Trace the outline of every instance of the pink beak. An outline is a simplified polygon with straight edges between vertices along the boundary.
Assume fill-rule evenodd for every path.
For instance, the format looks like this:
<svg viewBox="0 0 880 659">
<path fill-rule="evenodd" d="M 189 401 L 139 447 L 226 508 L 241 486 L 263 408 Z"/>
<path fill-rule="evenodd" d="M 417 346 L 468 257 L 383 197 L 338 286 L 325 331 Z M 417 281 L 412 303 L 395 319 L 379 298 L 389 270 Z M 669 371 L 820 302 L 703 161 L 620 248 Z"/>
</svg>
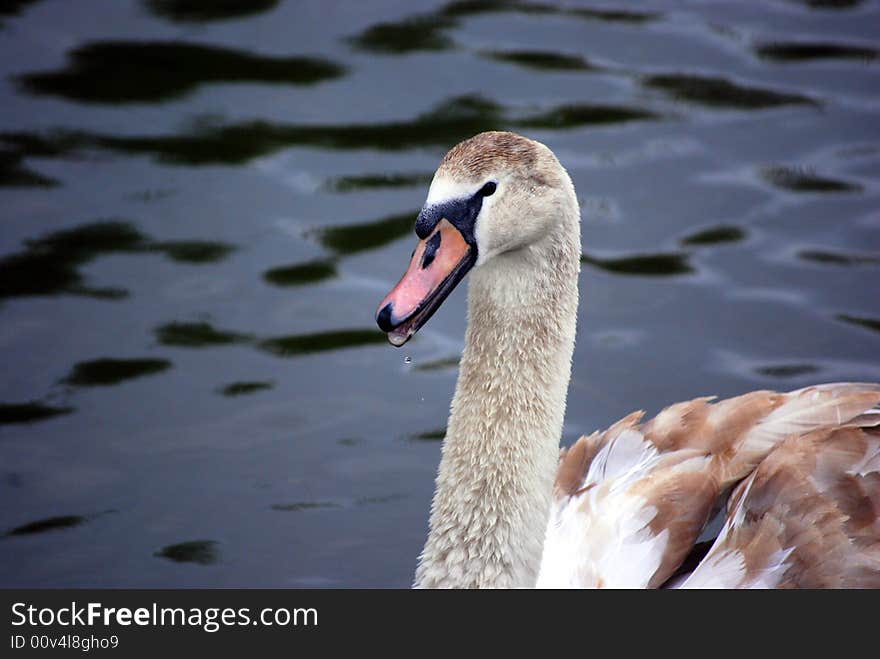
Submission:
<svg viewBox="0 0 880 659">
<path fill-rule="evenodd" d="M 431 234 L 419 242 L 412 256 L 408 269 L 398 283 L 380 303 L 376 318 L 378 326 L 388 334 L 388 341 L 398 348 L 406 343 L 430 317 L 476 261 L 476 249 L 467 243 L 459 230 L 446 219 L 441 219 Z"/>
</svg>

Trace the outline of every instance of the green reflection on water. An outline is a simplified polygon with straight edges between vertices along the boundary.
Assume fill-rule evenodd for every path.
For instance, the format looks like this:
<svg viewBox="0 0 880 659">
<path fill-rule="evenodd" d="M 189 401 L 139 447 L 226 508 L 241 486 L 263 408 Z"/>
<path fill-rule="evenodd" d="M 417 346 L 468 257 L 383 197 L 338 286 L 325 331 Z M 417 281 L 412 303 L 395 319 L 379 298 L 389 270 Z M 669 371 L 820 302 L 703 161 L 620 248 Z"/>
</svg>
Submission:
<svg viewBox="0 0 880 659">
<path fill-rule="evenodd" d="M 693 271 L 686 254 L 675 253 L 661 254 L 648 254 L 618 257 L 600 257 L 584 254 L 581 258 L 581 262 L 585 263 L 614 274 L 652 276 L 669 276 L 687 274 Z"/>
<path fill-rule="evenodd" d="M 560 106 L 516 122 L 518 126 L 533 128 L 562 129 L 593 125 L 624 123 L 639 120 L 659 119 L 660 115 L 649 111 L 623 106 L 584 104 L 573 104 Z"/>
<path fill-rule="evenodd" d="M 147 238 L 129 222 L 114 220 L 108 220 L 84 225 L 51 233 L 42 238 L 26 242 L 29 248 L 39 252 L 49 251 L 70 256 L 72 258 L 91 258 L 99 254 L 140 251 L 147 246 Z"/>
<path fill-rule="evenodd" d="M 859 326 L 873 331 L 880 332 L 880 318 L 861 317 L 844 314 L 839 314 L 835 317 L 841 321 Z"/>
<path fill-rule="evenodd" d="M 86 295 L 95 295 L 100 297 L 100 292 L 82 285 L 82 277 L 75 267 L 83 261 L 62 255 L 48 254 L 30 250 L 23 253 L 11 255 L 0 259 L 0 297 L 47 295 L 65 292 Z M 124 296 L 126 292 L 120 291 L 118 297 Z"/>
<path fill-rule="evenodd" d="M 327 60 L 308 57 L 265 57 L 238 50 L 179 42 L 139 42 L 107 41 L 91 43 L 77 48 L 69 54 L 71 61 L 67 68 L 59 71 L 26 74 L 17 78 L 24 90 L 34 94 L 52 95 L 85 102 L 102 103 L 154 102 L 172 99 L 183 95 L 199 85 L 214 82 L 257 82 L 305 85 L 340 77 L 345 73 L 345 67 Z"/>
<path fill-rule="evenodd" d="M 407 498 L 406 495 L 399 493 L 393 493 L 388 495 L 361 497 L 354 501 L 355 505 L 371 505 L 391 503 L 397 501 Z"/>
<path fill-rule="evenodd" d="M 283 504 L 273 504 L 271 507 L 272 510 L 289 512 L 295 512 L 307 510 L 327 508 L 340 508 L 339 504 L 332 502 L 320 501 L 318 502 L 299 502 Z"/>
<path fill-rule="evenodd" d="M 203 241 L 157 242 L 139 231 L 132 223 L 120 220 L 104 220 L 54 232 L 34 240 L 25 241 L 26 250 L 0 258 L 0 298 L 23 296 L 50 295 L 65 293 L 108 299 L 119 299 L 128 296 L 127 290 L 116 288 L 95 288 L 86 286 L 79 268 L 98 257 L 106 254 L 159 252 L 174 260 L 196 263 L 215 262 L 225 257 L 235 247 L 222 243 Z"/>
<path fill-rule="evenodd" d="M 329 180 L 325 187 L 333 192 L 349 192 L 373 189 L 408 187 L 429 184 L 433 178 L 433 172 L 425 172 L 421 173 L 397 173 L 373 174 L 354 176 L 345 176 Z"/>
<path fill-rule="evenodd" d="M 75 386 L 112 386 L 127 380 L 160 373 L 171 368 L 173 364 L 167 359 L 124 359 L 102 358 L 95 360 L 76 363 L 69 375 L 64 378 L 61 382 Z"/>
<path fill-rule="evenodd" d="M 419 145 L 446 145 L 482 131 L 495 128 L 501 120 L 500 106 L 479 97 L 467 96 L 453 99 L 413 120 L 371 124 L 331 125 L 309 125 L 281 124 L 257 121 L 224 126 L 199 126 L 191 134 L 151 137 L 121 137 L 80 135 L 81 143 L 128 152 L 152 153 L 167 161 L 190 164 L 200 164 L 216 162 L 239 163 L 293 145 L 311 146 L 334 149 L 376 148 L 382 150 L 400 150 Z"/>
<path fill-rule="evenodd" d="M 815 373 L 821 370 L 819 367 L 809 364 L 784 364 L 780 365 L 763 366 L 755 369 L 756 373 L 770 377 L 779 378 L 788 378 Z"/>
<path fill-rule="evenodd" d="M 366 51 L 396 54 L 418 51 L 434 51 L 452 48 L 453 42 L 443 31 L 456 25 L 455 20 L 434 14 L 409 16 L 399 21 L 380 23 L 371 26 L 348 40 L 354 47 Z"/>
<path fill-rule="evenodd" d="M 221 125 L 208 121 L 197 122 L 187 133 L 155 136 L 116 136 L 74 131 L 48 133 L 40 135 L 28 133 L 0 133 L 0 141 L 6 142 L 19 156 L 42 155 L 70 155 L 84 149 L 106 149 L 128 153 L 147 153 L 169 163 L 193 165 L 215 163 L 238 164 L 294 145 L 333 149 L 403 150 L 419 146 L 447 147 L 480 132 L 490 130 L 526 128 L 563 128 L 660 118 L 655 113 L 637 108 L 581 104 L 567 104 L 531 114 L 512 115 L 502 106 L 478 95 L 466 95 L 449 99 L 413 119 L 369 124 L 325 125 L 285 124 L 257 121 Z"/>
<path fill-rule="evenodd" d="M 0 151 L 0 186 L 5 187 L 53 187 L 59 185 L 58 181 L 35 172 L 22 165 L 23 154 L 3 150 L 5 151 Z"/>
<path fill-rule="evenodd" d="M 5 297 L 58 294 L 63 292 L 97 297 L 114 298 L 124 297 L 128 292 L 118 289 L 94 289 L 85 286 L 78 268 L 100 255 L 113 253 L 138 251 L 146 246 L 146 237 L 135 229 L 130 223 L 119 221 L 104 221 L 51 233 L 39 239 L 26 241 L 26 250 L 0 259 L 0 297 Z"/>
<path fill-rule="evenodd" d="M 646 12 L 613 9 L 605 7 L 568 7 L 555 4 L 517 0 L 456 0 L 445 5 L 440 11 L 441 15 L 452 16 L 468 16 L 489 13 L 516 13 L 542 15 L 559 15 L 610 22 L 639 23 L 659 18 L 659 14 Z"/>
<path fill-rule="evenodd" d="M 823 10 L 845 10 L 850 9 L 862 4 L 863 0 L 792 0 L 808 7 Z"/>
<path fill-rule="evenodd" d="M 785 62 L 796 62 L 820 59 L 850 59 L 869 60 L 876 59 L 879 52 L 875 49 L 863 46 L 856 46 L 823 42 L 774 42 L 759 45 L 755 47 L 756 54 L 762 58 Z"/>
<path fill-rule="evenodd" d="M 447 430 L 445 427 L 410 435 L 409 438 L 412 441 L 442 441 L 446 435 Z"/>
<path fill-rule="evenodd" d="M 0 139 L 4 144 L 4 151 L 18 157 L 57 157 L 66 155 L 82 145 L 82 139 L 75 134 L 67 131 L 59 131 L 55 130 L 43 135 L 21 132 L 0 133 Z"/>
<path fill-rule="evenodd" d="M 270 389 L 274 387 L 274 381 L 244 381 L 240 382 L 234 382 L 224 386 L 217 391 L 222 395 L 228 397 L 232 397 L 252 394 L 261 391 Z"/>
<path fill-rule="evenodd" d="M 761 178 L 775 187 L 795 192 L 818 192 L 822 193 L 845 192 L 861 192 L 863 187 L 859 184 L 825 177 L 818 175 L 809 168 L 782 166 L 768 166 L 760 169 L 759 174 Z"/>
<path fill-rule="evenodd" d="M 658 18 L 658 14 L 634 11 L 587 7 L 571 8 L 554 4 L 519 0 L 460 0 L 450 2 L 434 11 L 408 16 L 399 20 L 374 24 L 348 40 L 354 47 L 372 52 L 396 55 L 417 51 L 437 51 L 451 48 L 456 44 L 447 32 L 459 26 L 462 18 L 494 13 L 516 13 L 530 15 L 555 15 L 611 22 L 639 23 Z"/>
<path fill-rule="evenodd" d="M 375 248 L 392 242 L 412 231 L 419 211 L 415 210 L 410 212 L 392 215 L 369 222 L 316 229 L 311 232 L 322 245 L 341 254 L 351 254 Z"/>
<path fill-rule="evenodd" d="M 194 540 L 166 546 L 160 550 L 154 553 L 154 556 L 164 558 L 175 562 L 192 563 L 203 565 L 210 565 L 219 561 L 219 555 L 217 549 L 217 542 L 210 540 Z"/>
<path fill-rule="evenodd" d="M 61 131 L 50 131 L 46 136 L 26 133 L 0 133 L 0 186 L 9 187 L 53 187 L 61 184 L 57 180 L 32 171 L 23 164 L 25 157 L 63 157 L 82 146 L 82 139 Z"/>
<path fill-rule="evenodd" d="M 261 349 L 278 357 L 287 357 L 333 350 L 379 344 L 384 344 L 386 340 L 385 334 L 374 329 L 352 329 L 350 330 L 339 330 L 300 335 L 290 335 L 263 340 L 257 345 Z"/>
<path fill-rule="evenodd" d="M 747 236 L 746 231 L 740 227 L 732 226 L 717 226 L 698 231 L 683 238 L 679 241 L 684 245 L 709 245 L 743 241 Z"/>
<path fill-rule="evenodd" d="M 880 264 L 880 254 L 857 254 L 826 250 L 802 250 L 797 253 L 798 258 L 817 263 L 828 265 L 855 266 Z"/>
<path fill-rule="evenodd" d="M 0 16 L 13 16 L 17 15 L 30 5 L 35 4 L 42 0 L 0 0 Z"/>
<path fill-rule="evenodd" d="M 158 340 L 162 345 L 197 348 L 248 342 L 254 338 L 250 335 L 216 329 L 207 322 L 189 323 L 173 322 L 158 327 L 154 330 Z"/>
<path fill-rule="evenodd" d="M 161 252 L 167 257 L 175 261 L 197 264 L 202 263 L 214 263 L 223 259 L 237 248 L 227 243 L 208 241 L 173 241 L 155 243 L 150 247 L 151 251 Z"/>
<path fill-rule="evenodd" d="M 76 410 L 71 407 L 57 407 L 45 404 L 38 401 L 30 401 L 23 403 L 0 403 L 0 424 L 19 424 L 32 423 L 71 413 Z"/>
<path fill-rule="evenodd" d="M 596 69 L 579 55 L 569 55 L 543 51 L 490 51 L 484 54 L 489 58 L 514 64 L 537 70 L 560 71 L 589 71 Z"/>
<path fill-rule="evenodd" d="M 642 81 L 645 86 L 662 90 L 677 100 L 688 101 L 714 107 L 730 107 L 740 109 L 760 109 L 793 104 L 818 105 L 816 101 L 804 95 L 779 92 L 767 89 L 743 86 L 729 81 L 724 78 L 683 74 L 663 74 L 644 77 Z"/>
<path fill-rule="evenodd" d="M 143 0 L 148 9 L 157 15 L 176 22 L 202 22 L 235 19 L 267 11 L 275 8 L 280 0 Z"/>
<path fill-rule="evenodd" d="M 459 366 L 460 357 L 456 355 L 448 357 L 424 362 L 418 362 L 413 364 L 413 369 L 420 371 L 437 371 L 441 370 L 454 369 Z"/>
<path fill-rule="evenodd" d="M 67 516 L 59 516 L 43 519 L 13 528 L 5 534 L 8 537 L 30 535 L 52 531 L 66 529 L 78 526 L 88 521 L 88 517 L 73 515 Z"/>
<path fill-rule="evenodd" d="M 522 0 L 455 0 L 440 8 L 438 14 L 455 17 L 477 15 L 485 13 L 494 13 L 507 12 L 531 14 L 551 14 L 563 11 L 552 4 Z"/>
<path fill-rule="evenodd" d="M 610 22 L 634 23 L 636 24 L 657 20 L 662 17 L 659 13 L 653 12 L 645 12 L 625 10 L 618 10 L 606 8 L 572 8 L 565 11 L 566 14 L 577 17 Z"/>
<path fill-rule="evenodd" d="M 337 273 L 335 263 L 330 260 L 316 260 L 288 266 L 281 266 L 269 269 L 263 275 L 264 280 L 273 285 L 282 287 L 297 286 L 314 283 L 335 277 Z"/>
</svg>

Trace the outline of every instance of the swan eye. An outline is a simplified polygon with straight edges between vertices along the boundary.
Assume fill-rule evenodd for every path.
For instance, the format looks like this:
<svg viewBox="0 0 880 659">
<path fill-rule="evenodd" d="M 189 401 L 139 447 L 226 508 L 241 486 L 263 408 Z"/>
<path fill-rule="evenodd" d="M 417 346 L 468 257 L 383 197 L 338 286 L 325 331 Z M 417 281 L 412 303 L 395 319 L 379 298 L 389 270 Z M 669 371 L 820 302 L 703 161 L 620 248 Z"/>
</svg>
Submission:
<svg viewBox="0 0 880 659">
<path fill-rule="evenodd" d="M 483 197 L 487 197 L 492 195 L 496 190 L 497 186 L 495 182 L 490 182 L 487 183 L 480 189 L 479 194 Z"/>
</svg>

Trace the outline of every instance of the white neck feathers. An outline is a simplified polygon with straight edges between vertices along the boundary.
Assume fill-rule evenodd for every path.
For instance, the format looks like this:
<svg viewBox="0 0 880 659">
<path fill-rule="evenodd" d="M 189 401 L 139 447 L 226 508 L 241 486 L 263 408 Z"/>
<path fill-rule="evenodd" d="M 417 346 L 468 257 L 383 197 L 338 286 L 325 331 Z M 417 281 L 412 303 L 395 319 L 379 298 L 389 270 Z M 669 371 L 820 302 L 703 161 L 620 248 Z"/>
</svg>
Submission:
<svg viewBox="0 0 880 659">
<path fill-rule="evenodd" d="M 573 197 L 550 233 L 531 245 L 493 258 L 472 272 L 468 295 L 468 328 L 432 506 L 429 535 L 416 574 L 416 587 L 533 587 L 540 560 L 558 454 L 576 330 L 580 252 L 579 212 Z"/>
</svg>

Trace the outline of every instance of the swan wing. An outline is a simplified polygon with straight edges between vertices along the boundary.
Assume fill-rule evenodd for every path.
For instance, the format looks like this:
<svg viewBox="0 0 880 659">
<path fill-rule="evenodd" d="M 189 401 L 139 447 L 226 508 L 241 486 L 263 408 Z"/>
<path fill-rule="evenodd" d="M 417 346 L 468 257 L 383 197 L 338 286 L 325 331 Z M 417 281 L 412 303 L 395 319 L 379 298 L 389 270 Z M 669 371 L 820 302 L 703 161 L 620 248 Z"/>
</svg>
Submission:
<svg viewBox="0 0 880 659">
<path fill-rule="evenodd" d="M 867 416 L 846 427 L 820 430 L 786 439 L 734 491 L 729 502 L 727 519 L 715 543 L 694 571 L 680 586 L 685 588 L 880 588 L 880 426 L 879 412 L 872 418 Z"/>
<path fill-rule="evenodd" d="M 561 456 L 537 585 L 541 587 L 655 587 L 664 583 L 682 563 L 725 492 L 752 472 L 761 460 L 785 439 L 838 428 L 869 412 L 880 400 L 880 385 L 842 383 L 810 387 L 787 393 L 759 391 L 714 403 L 712 398 L 700 398 L 668 407 L 653 419 L 641 425 L 641 411 L 628 416 L 604 432 L 580 438 Z"/>
</svg>

